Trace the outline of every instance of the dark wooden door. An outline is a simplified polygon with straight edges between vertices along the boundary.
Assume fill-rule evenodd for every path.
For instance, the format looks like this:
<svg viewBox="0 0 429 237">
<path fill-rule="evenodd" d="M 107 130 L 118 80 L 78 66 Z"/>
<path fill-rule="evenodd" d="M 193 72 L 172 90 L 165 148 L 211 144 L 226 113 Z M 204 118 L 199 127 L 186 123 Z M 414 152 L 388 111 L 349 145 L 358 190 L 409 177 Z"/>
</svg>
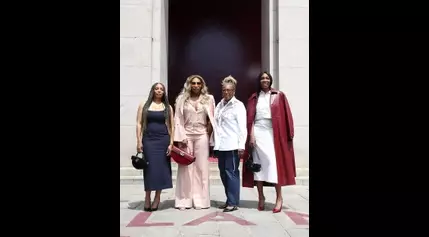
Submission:
<svg viewBox="0 0 429 237">
<path fill-rule="evenodd" d="M 256 78 L 261 69 L 261 0 L 249 0 L 245 1 L 227 0 L 208 1 L 198 0 L 169 0 L 168 62 L 168 95 L 172 104 L 182 88 L 187 77 L 192 74 L 199 74 L 204 78 L 217 103 L 221 100 L 221 80 L 230 74 L 238 80 L 236 97 L 246 104 L 247 99 L 254 90 Z"/>
</svg>

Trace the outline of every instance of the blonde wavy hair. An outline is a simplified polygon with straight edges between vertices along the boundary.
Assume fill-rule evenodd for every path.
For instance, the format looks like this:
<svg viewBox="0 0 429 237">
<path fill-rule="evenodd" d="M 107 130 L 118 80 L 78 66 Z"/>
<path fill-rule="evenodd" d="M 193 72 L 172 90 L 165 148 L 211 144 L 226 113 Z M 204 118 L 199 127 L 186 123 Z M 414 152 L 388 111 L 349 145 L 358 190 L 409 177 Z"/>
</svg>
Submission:
<svg viewBox="0 0 429 237">
<path fill-rule="evenodd" d="M 208 88 L 202 76 L 198 75 L 192 75 L 187 78 L 183 88 L 181 92 L 179 94 L 176 99 L 176 106 L 178 105 L 180 106 L 186 102 L 190 97 L 191 93 L 191 81 L 196 78 L 200 80 L 201 82 L 201 99 L 200 103 L 203 104 L 208 104 L 210 100 L 210 93 L 208 92 Z"/>
<path fill-rule="evenodd" d="M 235 78 L 230 75 L 226 77 L 222 80 L 221 85 L 224 86 L 228 84 L 232 85 L 235 91 L 237 83 L 237 80 Z"/>
</svg>

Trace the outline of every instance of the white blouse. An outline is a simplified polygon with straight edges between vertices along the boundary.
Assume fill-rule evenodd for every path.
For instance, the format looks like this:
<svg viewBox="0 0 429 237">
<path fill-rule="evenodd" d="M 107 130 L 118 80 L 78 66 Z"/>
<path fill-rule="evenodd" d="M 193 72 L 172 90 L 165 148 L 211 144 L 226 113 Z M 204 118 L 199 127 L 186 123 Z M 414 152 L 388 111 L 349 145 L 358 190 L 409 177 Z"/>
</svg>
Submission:
<svg viewBox="0 0 429 237">
<path fill-rule="evenodd" d="M 269 91 L 266 93 L 262 91 L 259 94 L 256 109 L 256 115 L 255 120 L 270 119 L 271 119 L 271 102 L 270 104 L 271 91 Z"/>
</svg>

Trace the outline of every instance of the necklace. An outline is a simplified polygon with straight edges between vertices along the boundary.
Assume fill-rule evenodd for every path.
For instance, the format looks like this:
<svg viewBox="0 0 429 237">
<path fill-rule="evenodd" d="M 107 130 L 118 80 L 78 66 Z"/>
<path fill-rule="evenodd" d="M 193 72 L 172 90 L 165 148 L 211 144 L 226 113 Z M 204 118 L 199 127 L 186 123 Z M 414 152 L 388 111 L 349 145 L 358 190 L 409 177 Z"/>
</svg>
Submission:
<svg viewBox="0 0 429 237">
<path fill-rule="evenodd" d="M 154 102 L 152 102 L 150 107 L 155 110 L 161 110 L 165 109 L 165 107 L 163 103 L 160 103 L 158 104 Z"/>
</svg>

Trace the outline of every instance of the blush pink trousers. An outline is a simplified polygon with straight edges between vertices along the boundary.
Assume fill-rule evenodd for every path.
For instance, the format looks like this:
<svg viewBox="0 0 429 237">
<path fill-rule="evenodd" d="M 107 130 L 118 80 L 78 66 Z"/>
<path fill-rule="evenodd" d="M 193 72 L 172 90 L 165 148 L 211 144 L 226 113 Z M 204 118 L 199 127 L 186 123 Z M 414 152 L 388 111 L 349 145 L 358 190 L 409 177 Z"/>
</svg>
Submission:
<svg viewBox="0 0 429 237">
<path fill-rule="evenodd" d="M 187 150 L 196 157 L 195 162 L 187 166 L 182 165 L 178 165 L 177 180 L 176 178 L 175 205 L 176 208 L 189 208 L 193 207 L 198 208 L 210 208 L 209 175 L 209 137 L 206 135 L 188 135 Z"/>
</svg>

